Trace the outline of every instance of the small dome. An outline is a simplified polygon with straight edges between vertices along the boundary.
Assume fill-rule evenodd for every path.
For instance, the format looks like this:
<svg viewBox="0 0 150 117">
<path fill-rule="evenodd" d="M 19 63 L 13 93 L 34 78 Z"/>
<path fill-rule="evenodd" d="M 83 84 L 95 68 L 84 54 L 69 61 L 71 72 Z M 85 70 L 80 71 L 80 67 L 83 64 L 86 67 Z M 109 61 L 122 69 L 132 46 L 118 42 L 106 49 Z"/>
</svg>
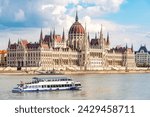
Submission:
<svg viewBox="0 0 150 117">
<path fill-rule="evenodd" d="M 79 34 L 85 34 L 85 31 L 82 25 L 77 21 L 74 23 L 73 24 L 70 29 L 69 32 L 69 34 L 73 34 L 74 32 L 74 34 L 79 33 L 77 34 L 81 33 Z"/>
</svg>

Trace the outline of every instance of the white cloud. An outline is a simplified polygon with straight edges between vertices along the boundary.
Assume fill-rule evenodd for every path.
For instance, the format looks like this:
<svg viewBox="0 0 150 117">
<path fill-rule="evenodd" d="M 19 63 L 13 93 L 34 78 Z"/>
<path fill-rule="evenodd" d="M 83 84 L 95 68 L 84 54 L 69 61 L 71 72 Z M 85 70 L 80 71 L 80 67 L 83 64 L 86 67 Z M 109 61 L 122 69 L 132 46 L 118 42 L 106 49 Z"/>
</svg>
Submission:
<svg viewBox="0 0 150 117">
<path fill-rule="evenodd" d="M 145 35 L 146 38 L 150 39 L 150 32 L 147 32 Z"/>
<path fill-rule="evenodd" d="M 108 20 L 97 18 L 100 16 L 104 14 L 111 13 L 115 13 L 120 10 L 120 6 L 126 1 L 124 0 L 37 0 L 36 2 L 33 0 L 27 1 L 13 0 L 15 1 L 7 0 L 5 1 L 7 2 L 1 2 L 4 0 L 0 0 L 0 14 L 0 19 L 3 19 L 3 22 L 8 25 L 0 24 L 0 28 L 5 28 L 5 30 L 0 30 L 0 40 L 4 40 L 0 44 L 0 48 L 7 48 L 3 45 L 7 45 L 9 37 L 11 40 L 16 41 L 20 38 L 24 38 L 29 40 L 33 42 L 38 41 L 39 37 L 40 29 L 38 28 L 12 28 L 8 29 L 5 27 L 9 27 L 9 25 L 9 24 L 13 24 L 19 22 L 23 22 L 20 27 L 23 27 L 24 25 L 28 27 L 43 27 L 48 28 L 44 30 L 49 33 L 50 28 L 51 30 L 56 28 L 56 33 L 62 34 L 62 30 L 64 26 L 65 30 L 66 34 L 67 34 L 70 27 L 74 21 L 75 12 L 77 6 L 79 17 L 79 21 L 82 23 L 83 27 L 87 23 L 87 29 L 90 33 L 92 38 L 92 34 L 94 36 L 95 32 L 99 32 L 101 27 L 101 24 L 103 24 L 103 29 L 105 38 L 107 32 L 110 32 L 110 36 L 111 46 L 120 45 L 125 45 L 127 42 L 130 46 L 132 43 L 138 47 L 135 48 L 139 47 L 141 42 L 145 42 L 148 44 L 150 44 L 149 38 L 147 38 L 145 32 L 141 32 L 139 26 L 118 24 Z M 70 3 L 74 6 L 70 8 L 65 7 Z"/>
<path fill-rule="evenodd" d="M 86 14 L 92 16 L 99 16 L 104 14 L 107 13 L 117 12 L 120 8 L 120 6 L 126 1 L 124 0 L 82 0 L 83 4 L 87 4 L 87 7 L 83 9 L 82 10 L 83 13 L 81 14 Z"/>
<path fill-rule="evenodd" d="M 18 22 L 26 20 L 25 19 L 25 15 L 23 10 L 21 9 L 19 9 L 18 12 L 15 13 L 15 21 L 19 21 Z"/>
<path fill-rule="evenodd" d="M 115 47 L 117 45 L 125 46 L 126 44 L 127 43 L 130 48 L 131 44 L 134 44 L 134 48 L 137 50 L 141 44 L 141 43 L 144 44 L 149 45 L 150 43 L 149 39 L 147 39 L 146 34 L 150 35 L 148 34 L 150 33 L 145 33 L 145 31 L 141 32 L 140 29 L 140 27 L 136 26 L 127 26 L 116 24 L 112 22 L 108 21 L 97 20 L 93 20 L 88 17 L 81 19 L 82 24 L 84 27 L 84 22 L 86 18 L 87 24 L 87 31 L 91 32 L 90 33 L 90 37 L 93 38 L 96 31 L 97 33 L 99 32 L 101 27 L 100 26 L 102 22 L 103 24 L 103 33 L 105 38 L 107 34 L 107 31 L 109 31 L 110 35 L 110 39 L 111 47 Z M 38 28 L 12 28 L 10 29 L 6 29 L 2 31 L 1 29 L 0 34 L 0 40 L 4 40 L 6 41 L 1 41 L 0 48 L 7 48 L 8 39 L 10 38 L 12 42 L 17 42 L 18 39 L 26 39 L 32 42 L 37 41 L 39 40 L 40 30 L 42 29 Z M 69 16 L 65 18 L 69 21 L 66 22 L 64 21 L 63 25 L 66 25 L 65 30 L 66 38 L 70 27 L 74 21 L 71 16 L 70 18 Z M 62 30 L 63 26 L 56 28 L 56 33 L 58 34 L 62 34 Z M 48 28 L 44 28 L 43 30 L 43 34 L 49 34 L 50 29 Z"/>
<path fill-rule="evenodd" d="M 85 21 L 86 23 L 87 31 L 90 32 L 91 35 L 89 36 L 92 38 L 94 38 L 96 32 L 97 33 L 97 35 L 101 28 L 101 23 L 103 26 L 103 32 L 105 39 L 107 35 L 107 32 L 109 32 L 110 36 L 110 41 L 111 47 L 115 47 L 117 45 L 125 46 L 127 43 L 130 48 L 133 43 L 135 50 L 138 50 L 141 44 L 143 44 L 150 45 L 150 33 L 141 26 L 139 25 L 125 25 L 114 23 L 114 22 L 102 19 L 93 19 L 89 16 L 86 16 L 81 19 L 82 24 L 84 25 Z M 146 47 L 149 49 L 150 49 L 150 47 Z"/>
<path fill-rule="evenodd" d="M 63 15 L 66 10 L 67 9 L 63 6 L 59 5 L 55 6 L 57 5 L 47 4 L 49 5 L 43 5 L 41 9 L 45 12 L 47 9 L 47 12 L 50 12 L 51 10 L 51 14 L 54 15 L 59 15 L 63 13 Z"/>
</svg>

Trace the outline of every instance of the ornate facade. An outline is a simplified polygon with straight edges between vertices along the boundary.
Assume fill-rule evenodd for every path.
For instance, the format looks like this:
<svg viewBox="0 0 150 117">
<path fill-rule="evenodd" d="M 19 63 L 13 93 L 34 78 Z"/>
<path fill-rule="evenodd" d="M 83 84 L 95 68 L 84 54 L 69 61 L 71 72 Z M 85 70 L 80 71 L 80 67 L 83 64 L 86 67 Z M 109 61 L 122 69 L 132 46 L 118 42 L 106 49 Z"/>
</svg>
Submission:
<svg viewBox="0 0 150 117">
<path fill-rule="evenodd" d="M 63 36 L 55 34 L 55 29 L 52 33 L 52 30 L 49 35 L 45 35 L 44 39 L 42 29 L 41 32 L 39 41 L 34 43 L 30 43 L 26 40 L 21 40 L 16 43 L 11 44 L 10 39 L 8 45 L 7 65 L 13 67 L 37 67 L 38 69 L 51 70 L 53 69 L 58 70 L 97 70 L 112 69 L 116 69 L 122 67 L 135 67 L 135 59 L 134 55 L 133 48 L 123 47 L 118 47 L 110 49 L 110 42 L 109 35 L 108 33 L 106 38 L 104 38 L 103 34 L 102 25 L 99 35 L 96 35 L 94 39 L 90 39 L 90 37 L 89 33 L 87 33 L 86 27 L 84 28 L 79 22 L 78 18 L 78 14 L 76 13 L 75 21 L 70 28 L 67 38 L 65 35 L 64 29 L 62 35 Z"/>
<path fill-rule="evenodd" d="M 142 44 L 138 51 L 135 51 L 135 55 L 136 65 L 140 67 L 149 67 L 150 65 L 150 51 L 148 51 L 145 45 L 143 46 Z"/>
</svg>

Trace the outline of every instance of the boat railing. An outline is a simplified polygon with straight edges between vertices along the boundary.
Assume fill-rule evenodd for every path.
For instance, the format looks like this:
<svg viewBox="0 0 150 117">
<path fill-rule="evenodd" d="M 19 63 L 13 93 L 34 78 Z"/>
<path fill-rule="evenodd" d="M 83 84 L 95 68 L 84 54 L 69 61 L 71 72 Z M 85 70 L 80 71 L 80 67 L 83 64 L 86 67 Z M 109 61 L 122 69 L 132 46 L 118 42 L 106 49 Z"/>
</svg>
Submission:
<svg viewBox="0 0 150 117">
<path fill-rule="evenodd" d="M 40 78 L 33 78 L 34 81 L 42 82 L 49 81 L 72 81 L 72 79 L 66 79 L 68 78 L 64 79 L 63 78 L 61 79 L 48 79 L 44 78 L 46 79 L 42 78 L 44 79 Z"/>
</svg>

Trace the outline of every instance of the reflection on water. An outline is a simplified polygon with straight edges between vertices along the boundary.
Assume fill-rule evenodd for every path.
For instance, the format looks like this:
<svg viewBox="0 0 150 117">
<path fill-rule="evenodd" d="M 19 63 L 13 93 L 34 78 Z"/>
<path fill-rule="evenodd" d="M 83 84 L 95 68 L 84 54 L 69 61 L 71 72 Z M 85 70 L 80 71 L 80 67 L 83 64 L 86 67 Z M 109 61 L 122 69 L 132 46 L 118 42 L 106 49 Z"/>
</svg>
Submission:
<svg viewBox="0 0 150 117">
<path fill-rule="evenodd" d="M 4 99 L 27 100 L 33 100 L 31 99 L 37 100 L 41 99 L 46 100 L 58 100 L 62 99 L 66 100 L 85 99 L 103 100 L 116 99 L 131 99 L 129 100 L 136 99 L 150 99 L 150 90 L 149 92 L 150 87 L 149 82 L 150 84 L 150 74 L 93 74 L 87 75 L 72 75 L 71 78 L 77 81 L 81 82 L 83 88 L 81 90 L 77 91 L 59 91 L 41 92 L 35 93 L 37 92 L 23 93 L 12 93 L 11 90 L 14 86 L 21 81 L 27 82 L 32 80 L 31 79 L 35 76 L 22 76 L 16 75 L 18 76 L 4 75 L 0 75 L 0 99 Z M 43 77 L 49 77 L 47 76 L 42 76 Z M 42 77 L 40 76 L 38 76 L 38 77 Z"/>
</svg>

